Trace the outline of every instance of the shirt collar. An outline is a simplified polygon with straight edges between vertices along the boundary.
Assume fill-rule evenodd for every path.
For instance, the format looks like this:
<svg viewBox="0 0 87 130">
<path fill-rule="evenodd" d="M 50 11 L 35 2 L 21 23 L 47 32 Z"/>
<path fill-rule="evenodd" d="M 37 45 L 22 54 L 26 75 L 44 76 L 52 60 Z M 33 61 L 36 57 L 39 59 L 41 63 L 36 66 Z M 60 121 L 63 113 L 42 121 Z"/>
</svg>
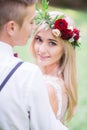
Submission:
<svg viewBox="0 0 87 130">
<path fill-rule="evenodd" d="M 0 57 L 3 56 L 9 56 L 7 55 L 12 56 L 13 55 L 13 51 L 12 46 L 11 46 L 8 44 L 0 41 Z"/>
</svg>

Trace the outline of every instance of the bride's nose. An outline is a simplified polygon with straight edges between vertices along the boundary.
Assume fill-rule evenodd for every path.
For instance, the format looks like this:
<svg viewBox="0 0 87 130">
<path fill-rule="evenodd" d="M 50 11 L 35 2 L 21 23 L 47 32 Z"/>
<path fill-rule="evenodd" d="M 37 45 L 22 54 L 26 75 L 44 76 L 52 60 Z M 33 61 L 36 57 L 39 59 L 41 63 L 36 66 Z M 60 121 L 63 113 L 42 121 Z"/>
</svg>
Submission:
<svg viewBox="0 0 87 130">
<path fill-rule="evenodd" d="M 45 53 L 47 51 L 47 47 L 46 44 L 42 43 L 39 47 L 39 52 L 41 53 Z"/>
</svg>

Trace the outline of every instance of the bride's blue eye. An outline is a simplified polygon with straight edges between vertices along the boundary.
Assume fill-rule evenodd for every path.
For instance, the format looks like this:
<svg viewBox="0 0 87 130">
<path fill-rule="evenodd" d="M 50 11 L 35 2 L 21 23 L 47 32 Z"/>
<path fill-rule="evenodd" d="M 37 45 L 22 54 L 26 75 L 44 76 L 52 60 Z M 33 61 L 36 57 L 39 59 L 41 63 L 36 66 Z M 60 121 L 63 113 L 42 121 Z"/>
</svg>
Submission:
<svg viewBox="0 0 87 130">
<path fill-rule="evenodd" d="M 56 46 L 57 44 L 54 42 L 52 41 L 48 43 L 50 44 L 48 45 L 52 46 Z"/>
</svg>

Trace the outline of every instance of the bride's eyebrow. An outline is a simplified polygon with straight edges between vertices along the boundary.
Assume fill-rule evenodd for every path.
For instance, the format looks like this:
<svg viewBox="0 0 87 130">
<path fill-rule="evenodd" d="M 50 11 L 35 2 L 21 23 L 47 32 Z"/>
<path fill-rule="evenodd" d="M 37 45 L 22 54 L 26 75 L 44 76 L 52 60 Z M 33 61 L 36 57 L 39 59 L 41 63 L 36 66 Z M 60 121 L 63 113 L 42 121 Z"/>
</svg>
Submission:
<svg viewBox="0 0 87 130">
<path fill-rule="evenodd" d="M 41 36 L 37 34 L 35 37 L 41 38 Z"/>
<path fill-rule="evenodd" d="M 47 39 L 50 41 L 56 42 L 57 43 L 59 41 L 52 39 Z"/>
</svg>

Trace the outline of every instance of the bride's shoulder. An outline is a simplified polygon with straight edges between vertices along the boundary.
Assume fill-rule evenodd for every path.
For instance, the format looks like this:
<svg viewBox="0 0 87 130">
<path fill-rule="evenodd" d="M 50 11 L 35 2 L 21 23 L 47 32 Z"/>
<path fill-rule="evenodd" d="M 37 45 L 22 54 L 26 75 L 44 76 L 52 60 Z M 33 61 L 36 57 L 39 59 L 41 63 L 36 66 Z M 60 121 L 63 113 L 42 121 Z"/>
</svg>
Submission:
<svg viewBox="0 0 87 130">
<path fill-rule="evenodd" d="M 48 75 L 43 75 L 45 81 L 51 83 L 59 85 L 64 86 L 64 80 L 61 78 L 56 76 Z"/>
</svg>

